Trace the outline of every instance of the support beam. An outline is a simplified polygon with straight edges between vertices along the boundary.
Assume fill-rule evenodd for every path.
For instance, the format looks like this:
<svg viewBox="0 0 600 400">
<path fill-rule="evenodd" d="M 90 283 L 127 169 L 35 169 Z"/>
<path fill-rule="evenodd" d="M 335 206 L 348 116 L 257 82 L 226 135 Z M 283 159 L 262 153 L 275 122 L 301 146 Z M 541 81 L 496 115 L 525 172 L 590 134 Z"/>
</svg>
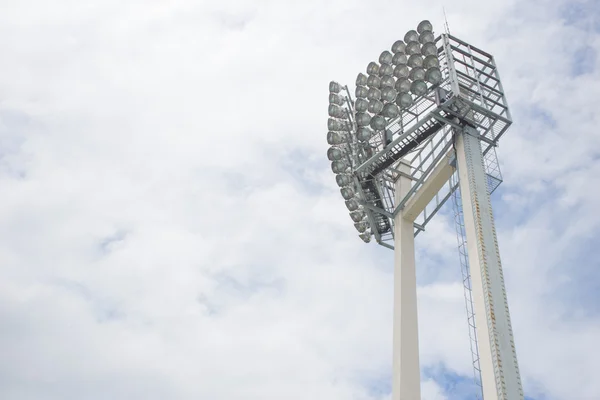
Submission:
<svg viewBox="0 0 600 400">
<path fill-rule="evenodd" d="M 403 213 L 399 212 L 394 219 L 395 240 L 394 265 L 394 305 L 393 328 L 393 366 L 392 389 L 392 400 L 421 400 L 418 334 L 417 299 L 417 292 L 415 262 L 414 229 L 413 221 L 404 218 Z M 405 176 L 410 174 L 410 167 L 401 162 L 399 169 L 406 174 L 401 174 L 396 182 L 395 199 L 397 203 L 406 196 L 411 187 L 412 181 Z"/>
<path fill-rule="evenodd" d="M 453 153 L 453 151 L 450 151 L 440 160 L 438 164 L 427 178 L 423 184 L 405 204 L 403 212 L 404 218 L 414 221 L 418 216 L 433 199 L 436 195 L 444 186 L 453 174 L 455 169 L 450 164 Z"/>
<path fill-rule="evenodd" d="M 480 142 L 475 135 L 459 132 L 456 136 L 456 148 L 461 197 L 464 211 L 464 219 L 473 296 L 483 389 L 483 395 L 486 400 L 522 400 L 524 397 L 516 354 L 495 228 Z"/>
</svg>

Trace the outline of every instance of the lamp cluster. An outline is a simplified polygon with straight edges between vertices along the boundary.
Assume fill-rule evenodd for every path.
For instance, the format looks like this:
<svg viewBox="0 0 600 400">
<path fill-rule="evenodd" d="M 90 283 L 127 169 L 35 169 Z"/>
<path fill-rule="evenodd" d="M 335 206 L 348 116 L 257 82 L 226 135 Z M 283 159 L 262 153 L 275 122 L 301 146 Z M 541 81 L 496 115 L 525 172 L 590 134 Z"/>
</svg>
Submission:
<svg viewBox="0 0 600 400">
<path fill-rule="evenodd" d="M 356 79 L 355 101 L 351 100 L 349 93 L 347 97 L 340 94 L 343 88 L 338 82 L 329 82 L 329 113 L 327 141 L 331 146 L 327 153 L 328 159 L 332 162 L 331 166 L 352 219 L 361 239 L 366 242 L 370 242 L 372 233 L 365 210 L 361 204 L 353 172 L 354 167 L 372 157 L 374 150 L 369 144 L 370 139 L 375 135 L 385 130 L 390 121 L 400 116 L 403 110 L 410 108 L 419 97 L 428 93 L 431 88 L 443 81 L 432 24 L 426 20 L 419 23 L 417 29 L 408 31 L 402 40 L 396 41 L 390 49 L 382 52 L 377 62 L 369 62 L 365 73 L 359 73 Z"/>
</svg>

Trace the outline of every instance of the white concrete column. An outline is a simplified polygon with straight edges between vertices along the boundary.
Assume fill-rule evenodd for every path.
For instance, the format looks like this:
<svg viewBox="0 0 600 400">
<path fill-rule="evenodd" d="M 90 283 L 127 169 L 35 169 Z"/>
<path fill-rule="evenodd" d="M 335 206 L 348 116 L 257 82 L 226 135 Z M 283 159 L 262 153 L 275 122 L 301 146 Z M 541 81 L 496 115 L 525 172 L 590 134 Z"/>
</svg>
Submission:
<svg viewBox="0 0 600 400">
<path fill-rule="evenodd" d="M 478 341 L 483 391 L 484 400 L 518 400 L 524 398 L 516 355 L 495 227 L 479 138 L 472 135 L 477 135 L 477 131 L 466 128 L 471 134 L 457 133 L 456 140 L 457 161 L 467 243 L 468 257 L 471 277 L 477 336 Z"/>
<path fill-rule="evenodd" d="M 414 230 L 413 221 L 405 218 L 401 211 L 394 219 L 395 246 L 394 257 L 394 304 L 393 327 L 393 361 L 392 400 L 420 400 L 420 375 L 417 306 L 417 292 L 415 264 Z M 395 196 L 397 205 L 410 190 L 412 182 L 410 178 L 401 175 L 396 184 Z M 400 163 L 399 170 L 409 176 L 410 172 L 410 166 Z"/>
</svg>

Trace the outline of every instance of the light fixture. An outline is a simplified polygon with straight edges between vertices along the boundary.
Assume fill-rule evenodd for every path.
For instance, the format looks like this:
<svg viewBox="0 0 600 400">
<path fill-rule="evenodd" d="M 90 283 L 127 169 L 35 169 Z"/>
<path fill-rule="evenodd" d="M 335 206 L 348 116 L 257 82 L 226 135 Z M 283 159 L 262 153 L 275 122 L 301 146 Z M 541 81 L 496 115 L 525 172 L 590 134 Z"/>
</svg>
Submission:
<svg viewBox="0 0 600 400">
<path fill-rule="evenodd" d="M 372 136 L 373 134 L 372 130 L 368 127 L 364 126 L 363 127 L 359 127 L 357 131 L 357 139 L 362 142 L 368 141 Z"/>
<path fill-rule="evenodd" d="M 434 67 L 439 67 L 439 60 L 436 55 L 425 56 L 423 63 L 423 66 L 426 70 L 427 69 Z"/>
<path fill-rule="evenodd" d="M 422 33 L 419 36 L 419 42 L 422 44 L 428 43 L 432 43 L 435 41 L 435 37 L 432 31 L 427 31 Z"/>
<path fill-rule="evenodd" d="M 332 93 L 338 93 L 340 92 L 342 88 L 340 84 L 336 82 L 332 81 L 331 81 L 329 85 L 329 91 Z"/>
<path fill-rule="evenodd" d="M 384 117 L 379 115 L 376 115 L 371 119 L 370 124 L 371 128 L 372 128 L 377 131 L 380 130 L 384 130 L 386 125 L 386 121 Z"/>
<path fill-rule="evenodd" d="M 430 21 L 426 20 L 424 20 L 420 22 L 417 27 L 417 31 L 420 35 L 421 34 L 425 32 L 431 32 L 433 31 L 433 27 Z"/>
<path fill-rule="evenodd" d="M 391 76 L 384 76 L 381 80 L 381 87 L 394 87 L 395 83 L 395 79 Z"/>
<path fill-rule="evenodd" d="M 356 86 L 365 86 L 367 83 L 367 77 L 365 74 L 361 73 L 360 72 L 357 76 L 356 82 Z"/>
<path fill-rule="evenodd" d="M 388 50 L 382 52 L 379 58 L 379 63 L 382 64 L 391 64 L 393 56 L 392 55 Z"/>
<path fill-rule="evenodd" d="M 330 147 L 327 152 L 327 156 L 330 161 L 335 161 L 340 160 L 344 157 L 344 153 L 339 148 L 335 147 Z"/>
<path fill-rule="evenodd" d="M 407 65 L 397 65 L 394 70 L 394 76 L 397 78 L 406 78 L 409 76 L 410 70 Z"/>
<path fill-rule="evenodd" d="M 397 94 L 396 90 L 392 87 L 386 87 L 382 89 L 381 93 L 381 97 L 383 101 L 389 103 L 389 102 L 393 102 L 396 98 Z"/>
<path fill-rule="evenodd" d="M 395 88 L 398 93 L 408 93 L 410 90 L 411 83 L 409 79 L 405 78 L 399 78 L 396 83 Z"/>
<path fill-rule="evenodd" d="M 419 80 L 424 80 L 425 76 L 425 70 L 421 67 L 414 67 L 410 72 L 409 77 L 412 81 Z"/>
<path fill-rule="evenodd" d="M 370 231 L 366 231 L 360 234 L 359 233 L 359 237 L 366 243 L 369 243 L 371 240 L 371 233 Z"/>
<path fill-rule="evenodd" d="M 342 196 L 345 200 L 349 200 L 353 198 L 355 194 L 354 190 L 350 187 L 345 187 L 339 190 Z"/>
<path fill-rule="evenodd" d="M 337 175 L 336 176 L 336 184 L 337 182 L 338 186 L 343 187 L 349 186 L 352 182 L 352 178 L 350 175 L 346 174 L 339 174 Z"/>
<path fill-rule="evenodd" d="M 412 41 L 407 43 L 406 52 L 406 54 L 410 55 L 419 54 L 421 53 L 421 46 L 419 42 L 417 41 Z"/>
<path fill-rule="evenodd" d="M 367 88 L 364 86 L 357 86 L 355 92 L 356 97 L 359 98 L 366 98 L 368 93 L 368 88 Z"/>
<path fill-rule="evenodd" d="M 404 42 L 407 43 L 407 47 L 408 47 L 408 43 L 413 42 L 418 42 L 418 38 L 419 36 L 417 31 L 413 30 L 409 30 L 405 35 L 404 38 Z"/>
<path fill-rule="evenodd" d="M 355 108 L 357 112 L 363 112 L 367 111 L 369 102 L 366 99 L 362 98 L 357 98 L 357 99 L 355 102 Z"/>
<path fill-rule="evenodd" d="M 362 221 L 366 216 L 365 212 L 362 210 L 357 210 L 350 213 L 350 216 L 353 221 L 357 223 Z"/>
<path fill-rule="evenodd" d="M 405 109 L 410 107 L 413 103 L 413 99 L 411 95 L 408 93 L 401 93 L 401 94 L 397 96 L 396 103 L 401 109 Z"/>
<path fill-rule="evenodd" d="M 380 100 L 376 100 L 374 99 L 369 102 L 369 106 L 368 111 L 374 114 L 377 114 L 383 110 L 384 105 Z"/>
<path fill-rule="evenodd" d="M 340 106 L 334 104 L 330 104 L 328 108 L 328 112 L 329 116 L 337 118 L 342 118 L 346 115 L 345 114 L 343 110 Z"/>
<path fill-rule="evenodd" d="M 397 40 L 392 46 L 392 52 L 396 54 L 397 53 L 403 53 L 405 50 L 405 43 L 401 40 Z"/>
<path fill-rule="evenodd" d="M 392 64 L 395 65 L 403 65 L 407 64 L 408 58 L 408 56 L 404 53 L 397 53 L 393 55 Z"/>
<path fill-rule="evenodd" d="M 368 126 L 371 120 L 371 116 L 367 113 L 357 113 L 356 116 L 356 122 L 358 126 Z"/>
<path fill-rule="evenodd" d="M 329 118 L 328 121 L 328 130 L 331 131 L 346 131 L 346 126 L 344 122 L 333 118 Z"/>
<path fill-rule="evenodd" d="M 408 66 L 413 68 L 416 67 L 422 67 L 423 63 L 423 58 L 421 55 L 417 54 L 414 54 L 410 56 L 408 60 Z"/>
<path fill-rule="evenodd" d="M 332 161 L 331 166 L 332 172 L 336 173 L 337 174 L 343 173 L 347 170 L 349 166 L 347 162 L 343 160 Z"/>
<path fill-rule="evenodd" d="M 344 99 L 343 97 L 339 95 L 334 93 L 330 93 L 329 98 L 329 103 L 332 104 L 340 105 L 340 106 L 344 104 Z"/>
<path fill-rule="evenodd" d="M 379 89 L 375 88 L 370 88 L 368 91 L 367 98 L 370 100 L 379 100 L 381 97 L 381 92 Z"/>
<path fill-rule="evenodd" d="M 374 75 L 378 74 L 379 70 L 379 66 L 377 63 L 373 62 L 372 62 L 368 64 L 367 69 L 367 74 L 370 75 Z"/>
<path fill-rule="evenodd" d="M 421 50 L 421 54 L 424 56 L 437 56 L 437 48 L 435 44 L 433 43 L 426 43 L 422 46 Z"/>
<path fill-rule="evenodd" d="M 411 92 L 417 96 L 421 96 L 427 93 L 427 84 L 422 80 L 416 80 L 412 82 L 411 87 Z"/>
<path fill-rule="evenodd" d="M 369 226 L 367 222 L 366 221 L 362 221 L 354 224 L 355 229 L 360 233 L 362 233 L 366 231 Z"/>
<path fill-rule="evenodd" d="M 380 67 L 379 72 L 379 76 L 383 77 L 384 76 L 390 76 L 393 74 L 394 68 L 389 64 L 382 64 Z"/>
<path fill-rule="evenodd" d="M 371 87 L 378 88 L 381 86 L 381 79 L 379 76 L 375 75 L 370 75 L 367 80 L 367 86 L 371 88 Z"/>
<path fill-rule="evenodd" d="M 328 144 L 333 145 L 337 145 L 348 142 L 348 135 L 344 133 L 334 132 L 330 131 L 327 135 L 327 140 Z"/>
<path fill-rule="evenodd" d="M 358 209 L 359 208 L 359 204 L 357 200 L 353 198 L 353 199 L 348 200 L 347 199 L 345 203 L 348 210 L 350 211 L 354 211 Z"/>
<path fill-rule="evenodd" d="M 384 117 L 389 118 L 397 118 L 400 112 L 398 106 L 392 103 L 387 103 L 384 107 L 381 113 Z"/>
<path fill-rule="evenodd" d="M 440 69 L 436 67 L 432 67 L 432 68 L 427 69 L 425 77 L 426 80 L 434 85 L 440 83 L 442 80 L 442 75 Z"/>
</svg>

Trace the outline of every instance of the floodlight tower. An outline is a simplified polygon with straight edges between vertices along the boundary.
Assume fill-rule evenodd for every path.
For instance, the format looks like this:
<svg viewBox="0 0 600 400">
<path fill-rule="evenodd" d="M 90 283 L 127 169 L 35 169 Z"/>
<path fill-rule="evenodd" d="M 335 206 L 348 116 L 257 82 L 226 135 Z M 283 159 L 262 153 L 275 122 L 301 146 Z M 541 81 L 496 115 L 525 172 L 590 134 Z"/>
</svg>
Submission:
<svg viewBox="0 0 600 400">
<path fill-rule="evenodd" d="M 422 231 L 447 200 L 454 198 L 460 252 L 475 380 L 480 387 L 478 397 L 487 400 L 516 400 L 524 398 L 514 343 L 490 199 L 490 195 L 502 181 L 495 150 L 499 140 L 512 122 L 510 113 L 493 56 L 447 33 L 435 37 L 430 21 L 422 21 L 415 30 L 410 30 L 388 50 L 382 52 L 378 61 L 369 63 L 365 73 L 359 73 L 356 79 L 355 101 L 348 88 L 332 81 L 329 86 L 329 113 L 327 141 L 332 146 L 327 153 L 347 208 L 361 239 L 368 244 L 373 236 L 378 244 L 394 250 L 394 299 L 392 400 L 420 400 L 420 378 L 414 237 Z"/>
</svg>

